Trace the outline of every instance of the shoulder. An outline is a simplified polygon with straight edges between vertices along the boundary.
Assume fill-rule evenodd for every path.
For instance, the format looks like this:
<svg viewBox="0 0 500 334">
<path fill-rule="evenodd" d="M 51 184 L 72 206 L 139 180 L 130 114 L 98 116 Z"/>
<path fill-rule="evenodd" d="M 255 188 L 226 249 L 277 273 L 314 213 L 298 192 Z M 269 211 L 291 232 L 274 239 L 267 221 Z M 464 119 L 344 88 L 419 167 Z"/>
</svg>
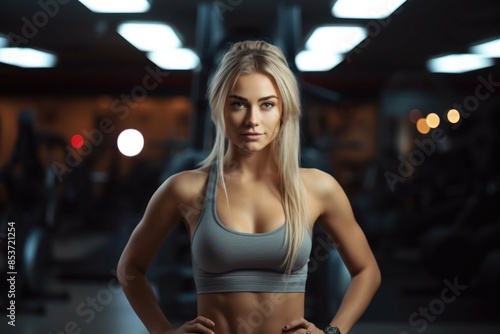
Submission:
<svg viewBox="0 0 500 334">
<path fill-rule="evenodd" d="M 300 174 L 302 182 L 308 193 L 318 199 L 330 198 L 331 196 L 343 191 L 340 185 L 336 179 L 330 174 L 315 168 L 300 168 Z"/>
<path fill-rule="evenodd" d="M 209 171 L 209 167 L 183 171 L 173 175 L 166 179 L 157 190 L 157 195 L 172 198 L 176 198 L 178 202 L 183 202 L 192 200 L 194 196 L 198 196 L 203 191 L 208 179 Z"/>
</svg>

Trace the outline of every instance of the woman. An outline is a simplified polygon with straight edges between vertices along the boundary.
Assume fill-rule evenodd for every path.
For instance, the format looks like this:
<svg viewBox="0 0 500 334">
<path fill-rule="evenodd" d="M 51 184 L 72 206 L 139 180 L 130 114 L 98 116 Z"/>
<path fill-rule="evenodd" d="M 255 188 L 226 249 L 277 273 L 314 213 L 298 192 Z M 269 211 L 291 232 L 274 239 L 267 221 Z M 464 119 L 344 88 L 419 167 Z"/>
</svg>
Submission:
<svg viewBox="0 0 500 334">
<path fill-rule="evenodd" d="M 348 333 L 367 307 L 381 281 L 378 266 L 362 231 L 356 222 L 346 195 L 334 178 L 320 170 L 299 168 L 299 129 L 300 103 L 297 83 L 281 51 L 276 47 L 262 41 L 245 41 L 234 44 L 223 58 L 210 83 L 208 94 L 212 118 L 217 129 L 214 148 L 199 169 L 182 172 L 172 176 L 163 183 L 152 197 L 143 218 L 134 231 L 121 257 L 118 267 L 118 278 L 130 303 L 149 331 L 155 334 L 202 333 L 263 333 Z M 175 329 L 165 317 L 144 274 L 166 236 L 181 219 L 186 224 L 191 242 L 193 273 L 196 285 L 198 317 Z M 311 250 L 311 232 L 316 221 L 334 241 L 353 279 L 338 311 L 325 330 L 304 319 L 304 296 L 308 261 Z"/>
</svg>

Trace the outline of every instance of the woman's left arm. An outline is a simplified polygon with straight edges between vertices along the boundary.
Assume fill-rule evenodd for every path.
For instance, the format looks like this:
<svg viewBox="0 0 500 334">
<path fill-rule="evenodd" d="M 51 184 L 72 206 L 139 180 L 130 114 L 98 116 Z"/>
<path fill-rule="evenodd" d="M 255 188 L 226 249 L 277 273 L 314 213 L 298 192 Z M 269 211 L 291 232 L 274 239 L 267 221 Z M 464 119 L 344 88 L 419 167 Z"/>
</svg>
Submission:
<svg viewBox="0 0 500 334">
<path fill-rule="evenodd" d="M 379 268 L 365 236 L 355 219 L 350 203 L 343 189 L 332 176 L 317 169 L 309 169 L 305 180 L 307 191 L 313 198 L 315 210 L 317 210 L 318 217 L 317 221 L 336 246 L 338 251 L 352 278 L 338 311 L 330 322 L 332 326 L 338 327 L 342 334 L 347 334 L 366 310 L 374 295 L 381 283 L 381 276 Z M 283 333 L 290 334 L 300 334 L 307 333 L 318 334 L 324 331 L 305 319 L 301 318 L 287 323 L 283 328 Z"/>
<path fill-rule="evenodd" d="M 338 310 L 330 324 L 339 328 L 342 334 L 348 333 L 367 308 L 381 283 L 381 275 L 378 265 L 362 230 L 356 221 L 349 201 L 344 191 L 337 181 L 329 174 L 316 170 L 313 173 L 318 174 L 314 183 L 315 187 L 316 197 L 320 205 L 320 215 L 317 221 L 336 246 L 338 251 L 350 274 L 352 279 Z"/>
</svg>

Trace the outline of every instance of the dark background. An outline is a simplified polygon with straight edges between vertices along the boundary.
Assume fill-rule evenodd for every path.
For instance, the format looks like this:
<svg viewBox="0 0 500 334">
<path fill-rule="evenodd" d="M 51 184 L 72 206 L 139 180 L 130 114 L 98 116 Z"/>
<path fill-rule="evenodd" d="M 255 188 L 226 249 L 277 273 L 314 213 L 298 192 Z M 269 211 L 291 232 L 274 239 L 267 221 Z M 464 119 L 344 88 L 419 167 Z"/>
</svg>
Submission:
<svg viewBox="0 0 500 334">
<path fill-rule="evenodd" d="M 1 333 L 146 333 L 144 328 L 131 309 L 114 278 L 117 260 L 153 192 L 165 178 L 181 169 L 190 168 L 210 149 L 213 129 L 208 120 L 204 94 L 208 77 L 226 43 L 250 38 L 267 40 L 282 47 L 292 67 L 294 58 L 316 26 L 332 23 L 357 23 L 369 28 L 369 37 L 340 64 L 328 72 L 295 72 L 301 86 L 303 107 L 302 166 L 320 168 L 334 175 L 347 192 L 357 219 L 366 234 L 382 269 L 383 284 L 353 333 L 500 333 L 500 280 L 499 153 L 500 69 L 498 58 L 491 67 L 459 74 L 430 74 L 425 65 L 428 58 L 446 53 L 466 53 L 471 44 L 500 36 L 500 2 L 491 0 L 451 1 L 409 0 L 389 18 L 380 20 L 337 19 L 331 15 L 331 1 L 154 1 L 149 12 L 140 14 L 97 14 L 75 0 L 62 4 L 56 1 L 4 0 L 0 4 L 0 34 L 24 37 L 19 46 L 48 50 L 58 55 L 57 67 L 46 69 L 27 69 L 0 63 L 0 142 L 1 282 L 0 311 L 7 313 L 7 222 L 15 221 L 17 262 L 16 299 L 16 328 L 8 326 L 5 314 L 0 325 Z M 188 320 L 195 312 L 195 296 L 190 272 L 189 241 L 181 225 L 166 242 L 148 273 L 167 317 L 176 323 Z M 115 31 L 119 23 L 130 20 L 164 21 L 174 27 L 185 46 L 198 52 L 202 66 L 196 71 L 160 70 Z M 320 326 L 327 324 L 337 308 L 348 278 L 335 250 L 328 246 L 320 229 L 316 233 L 308 283 L 306 317 Z M 142 154 L 132 158 L 121 155 L 116 148 L 116 136 L 127 127 L 140 130 L 146 139 Z M 418 132 L 410 113 L 414 109 L 424 117 L 433 111 L 442 118 L 439 127 L 424 135 Z M 127 101 L 151 71 L 162 74 L 159 85 L 143 98 Z M 87 146 L 76 153 L 67 145 L 74 134 L 83 134 Z M 442 116 L 452 107 L 463 112 L 458 124 L 450 124 Z M 41 23 L 27 34 L 28 23 Z"/>
</svg>

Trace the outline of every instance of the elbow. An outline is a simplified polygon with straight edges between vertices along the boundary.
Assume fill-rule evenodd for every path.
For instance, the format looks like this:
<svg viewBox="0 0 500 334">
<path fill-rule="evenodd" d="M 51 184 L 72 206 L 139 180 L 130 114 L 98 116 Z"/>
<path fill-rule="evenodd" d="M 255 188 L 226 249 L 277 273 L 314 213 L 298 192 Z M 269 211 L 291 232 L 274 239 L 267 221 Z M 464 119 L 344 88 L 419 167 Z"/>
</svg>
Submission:
<svg viewBox="0 0 500 334">
<path fill-rule="evenodd" d="M 139 276 L 140 272 L 137 268 L 129 263 L 128 263 L 121 258 L 117 266 L 117 270 L 116 274 L 118 282 L 122 288 L 123 289 L 124 289 Z"/>
<path fill-rule="evenodd" d="M 382 281 L 382 277 L 380 269 L 377 264 L 375 264 L 372 276 L 374 286 L 375 290 L 378 290 L 381 285 Z"/>
</svg>

